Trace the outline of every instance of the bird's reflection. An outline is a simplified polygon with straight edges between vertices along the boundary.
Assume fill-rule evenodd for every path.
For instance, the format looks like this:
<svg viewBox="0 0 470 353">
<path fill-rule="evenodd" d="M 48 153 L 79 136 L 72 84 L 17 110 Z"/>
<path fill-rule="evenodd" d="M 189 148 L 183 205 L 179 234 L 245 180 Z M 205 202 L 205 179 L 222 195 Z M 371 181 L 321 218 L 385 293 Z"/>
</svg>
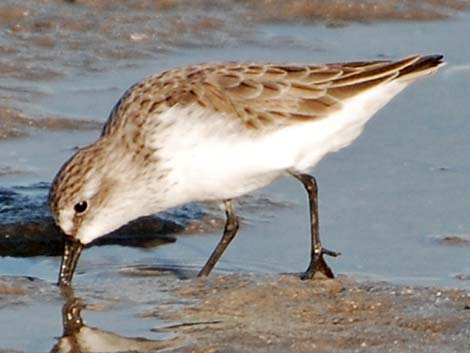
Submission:
<svg viewBox="0 0 470 353">
<path fill-rule="evenodd" d="M 165 349 L 179 347 L 182 343 L 182 339 L 178 338 L 163 340 L 153 340 L 137 337 L 126 337 L 94 327 L 90 327 L 85 324 L 81 317 L 81 310 L 87 307 L 81 299 L 74 296 L 72 289 L 68 288 L 63 293 L 67 300 L 62 310 L 63 330 L 62 336 L 51 350 L 51 353 L 61 353 L 110 352 L 127 352 L 131 351 L 142 352 L 153 352 Z"/>
</svg>

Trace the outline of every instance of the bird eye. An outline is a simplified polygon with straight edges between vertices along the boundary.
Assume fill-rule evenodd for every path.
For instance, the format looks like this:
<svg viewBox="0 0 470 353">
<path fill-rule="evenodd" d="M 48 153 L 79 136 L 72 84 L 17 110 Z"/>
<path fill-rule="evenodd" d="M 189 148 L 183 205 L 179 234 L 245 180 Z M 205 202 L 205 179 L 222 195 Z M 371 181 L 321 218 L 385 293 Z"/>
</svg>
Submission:
<svg viewBox="0 0 470 353">
<path fill-rule="evenodd" d="M 80 214 L 86 211 L 88 206 L 87 202 L 86 201 L 82 201 L 75 204 L 74 209 L 77 214 Z"/>
</svg>

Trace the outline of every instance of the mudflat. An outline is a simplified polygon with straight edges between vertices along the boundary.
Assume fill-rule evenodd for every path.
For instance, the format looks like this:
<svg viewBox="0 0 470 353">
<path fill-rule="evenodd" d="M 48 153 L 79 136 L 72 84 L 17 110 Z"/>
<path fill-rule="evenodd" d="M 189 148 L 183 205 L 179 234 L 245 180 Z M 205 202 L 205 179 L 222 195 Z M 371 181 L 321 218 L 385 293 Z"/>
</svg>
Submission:
<svg viewBox="0 0 470 353">
<path fill-rule="evenodd" d="M 174 279 L 167 293 L 168 301 L 159 301 L 158 307 L 147 303 L 152 309 L 137 313 L 138 320 L 147 321 L 158 318 L 159 326 L 151 331 L 168 335 L 168 339 L 154 340 L 119 336 L 96 327 L 88 327 L 80 315 L 80 310 L 105 312 L 114 306 L 112 292 L 102 296 L 109 299 L 98 305 L 80 300 L 80 305 L 70 303 L 78 299 L 69 297 L 64 307 L 75 305 L 73 324 L 64 322 L 64 333 L 58 340 L 55 349 L 62 347 L 65 341 L 80 351 L 96 351 L 97 347 L 86 337 L 101 338 L 101 348 L 110 351 L 117 344 L 124 351 L 129 347 L 134 347 L 140 352 L 158 351 L 162 349 L 171 352 L 218 352 L 222 353 L 249 352 L 290 352 L 294 353 L 331 352 L 468 352 L 470 348 L 470 290 L 442 289 L 395 285 L 383 282 L 359 281 L 343 276 L 333 280 L 318 278 L 312 281 L 301 281 L 296 274 L 270 275 L 243 275 L 231 274 L 181 280 Z M 58 289 L 35 279 L 10 278 L 0 280 L 1 307 L 7 300 L 26 303 L 41 292 L 48 291 L 57 292 L 52 297 L 58 298 Z M 148 284 L 149 276 L 158 279 L 147 272 L 133 275 L 143 291 Z"/>
</svg>

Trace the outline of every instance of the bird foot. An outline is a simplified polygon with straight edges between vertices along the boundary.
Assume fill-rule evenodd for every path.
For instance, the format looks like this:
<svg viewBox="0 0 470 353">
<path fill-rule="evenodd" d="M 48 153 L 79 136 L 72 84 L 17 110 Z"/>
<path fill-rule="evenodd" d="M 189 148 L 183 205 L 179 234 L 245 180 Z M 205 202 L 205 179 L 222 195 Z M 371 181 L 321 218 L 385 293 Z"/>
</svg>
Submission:
<svg viewBox="0 0 470 353">
<path fill-rule="evenodd" d="M 323 248 L 321 248 L 319 255 L 315 254 L 315 255 L 312 259 L 310 264 L 306 271 L 301 275 L 301 280 L 308 280 L 313 279 L 315 273 L 319 273 L 323 274 L 326 278 L 333 278 L 335 277 L 331 269 L 325 261 L 322 255 L 326 255 L 336 257 L 340 255 L 340 253 L 336 252 Z"/>
</svg>

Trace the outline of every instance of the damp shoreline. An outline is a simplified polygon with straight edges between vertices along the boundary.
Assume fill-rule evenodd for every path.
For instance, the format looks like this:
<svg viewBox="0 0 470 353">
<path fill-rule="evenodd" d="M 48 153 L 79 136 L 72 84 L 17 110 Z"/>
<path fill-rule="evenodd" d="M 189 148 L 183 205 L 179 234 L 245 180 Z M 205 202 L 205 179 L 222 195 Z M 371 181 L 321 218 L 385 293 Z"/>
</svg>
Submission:
<svg viewBox="0 0 470 353">
<path fill-rule="evenodd" d="M 65 348 L 86 351 L 132 349 L 139 352 L 152 352 L 159 351 L 184 353 L 195 352 L 279 352 L 306 353 L 314 350 L 320 352 L 449 352 L 466 352 L 470 346 L 470 291 L 451 289 L 421 288 L 410 286 L 399 286 L 383 282 L 359 281 L 341 275 L 335 280 L 318 278 L 310 281 L 301 281 L 298 274 L 268 275 L 212 275 L 207 278 L 179 279 L 170 274 L 137 270 L 123 273 L 133 286 L 126 287 L 112 299 L 99 292 L 113 288 L 112 284 L 100 282 L 93 288 L 62 292 L 56 286 L 34 279 L 0 277 L 0 307 L 15 302 L 18 313 L 28 310 L 27 301 L 44 302 L 47 294 L 47 304 L 58 313 L 62 311 L 62 331 L 56 326 L 55 339 L 51 335 L 48 341 L 50 352 L 60 352 Z M 129 305 L 129 298 L 134 304 L 133 325 L 145 328 L 147 338 L 117 332 L 106 317 L 123 310 L 119 302 Z M 142 295 L 140 286 L 154 286 L 154 295 L 160 295 L 159 305 L 145 305 L 138 301 L 153 295 Z M 0 352 L 10 351 L 7 343 Z M 32 311 L 38 310 L 30 304 Z"/>
</svg>

